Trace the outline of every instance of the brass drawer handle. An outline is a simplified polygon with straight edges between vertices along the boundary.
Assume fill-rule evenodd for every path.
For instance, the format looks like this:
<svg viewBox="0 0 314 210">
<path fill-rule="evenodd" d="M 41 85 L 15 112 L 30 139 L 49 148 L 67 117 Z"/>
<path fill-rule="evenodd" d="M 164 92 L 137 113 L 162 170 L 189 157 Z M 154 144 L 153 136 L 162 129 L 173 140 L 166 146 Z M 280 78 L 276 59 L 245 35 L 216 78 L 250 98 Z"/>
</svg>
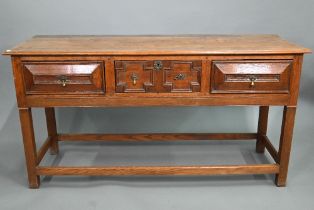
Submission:
<svg viewBox="0 0 314 210">
<path fill-rule="evenodd" d="M 176 75 L 174 79 L 175 80 L 184 80 L 186 76 L 184 76 L 186 75 L 181 73 L 177 75 Z"/>
<path fill-rule="evenodd" d="M 157 71 L 162 69 L 163 67 L 163 65 L 161 61 L 155 61 L 154 64 L 154 70 L 158 70 Z"/>
<path fill-rule="evenodd" d="M 67 76 L 63 75 L 62 75 L 58 77 L 59 83 L 61 83 L 62 87 L 65 87 L 66 85 L 69 81 Z"/>
<path fill-rule="evenodd" d="M 133 83 L 133 85 L 136 85 L 137 83 L 138 78 L 139 79 L 137 74 L 133 73 L 132 72 L 131 79 Z"/>
<path fill-rule="evenodd" d="M 254 87 L 255 85 L 255 81 L 258 79 L 254 76 L 250 76 L 249 79 L 251 83 L 250 82 L 250 87 Z"/>
</svg>

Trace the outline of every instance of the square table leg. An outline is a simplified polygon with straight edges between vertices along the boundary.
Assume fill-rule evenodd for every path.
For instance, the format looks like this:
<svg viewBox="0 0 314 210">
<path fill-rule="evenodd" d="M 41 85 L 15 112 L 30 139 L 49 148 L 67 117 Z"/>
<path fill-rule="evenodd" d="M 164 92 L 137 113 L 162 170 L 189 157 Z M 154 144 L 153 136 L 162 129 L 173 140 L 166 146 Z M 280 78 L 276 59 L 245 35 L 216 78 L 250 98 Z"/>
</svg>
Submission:
<svg viewBox="0 0 314 210">
<path fill-rule="evenodd" d="M 290 154 L 292 141 L 294 124 L 296 109 L 296 107 L 285 106 L 283 111 L 283 115 L 280 140 L 278 155 L 279 157 L 279 172 L 276 176 L 275 182 L 277 186 L 285 186 L 287 177 L 289 161 Z"/>
<path fill-rule="evenodd" d="M 40 178 L 36 173 L 36 166 L 38 165 L 37 160 L 37 155 L 35 139 L 34 134 L 33 123 L 31 109 L 29 108 L 19 108 L 20 121 L 24 147 L 26 162 L 28 175 L 29 187 L 32 188 L 38 188 L 40 184 Z"/>
<path fill-rule="evenodd" d="M 50 153 L 53 154 L 58 154 L 59 150 L 58 141 L 58 136 L 56 122 L 55 115 L 55 111 L 53 107 L 46 107 L 45 110 L 46 121 L 47 127 L 48 136 L 50 137 L 51 144 L 50 149 Z"/>
<path fill-rule="evenodd" d="M 267 134 L 268 117 L 269 111 L 269 106 L 260 106 L 259 109 L 258 130 L 257 133 L 256 152 L 260 153 L 264 153 L 265 149 L 265 145 L 263 141 L 263 136 Z"/>
</svg>

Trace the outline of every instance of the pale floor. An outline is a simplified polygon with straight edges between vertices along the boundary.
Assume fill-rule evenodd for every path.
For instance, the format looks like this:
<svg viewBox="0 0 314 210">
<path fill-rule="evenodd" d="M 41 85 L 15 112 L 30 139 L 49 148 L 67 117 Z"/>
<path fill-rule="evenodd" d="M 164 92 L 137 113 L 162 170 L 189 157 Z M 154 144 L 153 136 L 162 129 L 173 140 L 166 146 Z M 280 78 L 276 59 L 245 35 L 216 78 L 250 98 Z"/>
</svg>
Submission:
<svg viewBox="0 0 314 210">
<path fill-rule="evenodd" d="M 287 188 L 279 188 L 274 185 L 272 175 L 189 177 L 55 177 L 43 177 L 40 189 L 36 190 L 28 190 L 24 157 L 17 111 L 15 105 L 10 107 L 3 107 L 2 112 L 0 134 L 0 209 L 51 209 L 55 210 L 70 209 L 118 209 L 136 210 L 143 209 L 239 209 L 243 210 L 260 209 L 314 209 L 314 173 L 313 138 L 314 134 L 312 101 L 301 101 L 298 108 L 289 176 Z M 117 109 L 58 109 L 57 118 L 60 130 L 64 132 L 216 132 L 255 132 L 257 117 L 257 108 L 228 107 L 224 108 L 212 107 L 201 107 L 199 108 L 139 108 Z M 255 141 L 240 141 L 236 142 L 226 141 L 196 141 L 198 142 L 138 143 L 60 143 L 60 153 L 58 157 L 47 155 L 42 164 L 69 165 L 141 165 L 150 164 L 154 165 L 195 164 L 245 164 L 267 162 L 271 162 L 269 155 L 259 155 L 254 152 Z M 269 135 L 276 146 L 278 143 L 281 116 L 281 109 L 272 107 L 270 116 Z M 41 143 L 46 134 L 42 109 L 33 112 L 37 141 Z"/>
</svg>

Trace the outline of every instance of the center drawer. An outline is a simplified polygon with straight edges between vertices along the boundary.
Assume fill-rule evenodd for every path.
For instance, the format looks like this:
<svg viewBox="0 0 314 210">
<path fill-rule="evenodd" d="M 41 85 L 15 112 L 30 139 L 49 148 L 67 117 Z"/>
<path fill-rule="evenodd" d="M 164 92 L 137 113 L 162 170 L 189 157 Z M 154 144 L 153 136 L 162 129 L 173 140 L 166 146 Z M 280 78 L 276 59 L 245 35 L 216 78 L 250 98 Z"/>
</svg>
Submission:
<svg viewBox="0 0 314 210">
<path fill-rule="evenodd" d="M 137 61 L 120 60 L 115 62 L 116 88 L 116 93 L 151 93 L 174 92 L 200 92 L 201 79 L 202 61 L 190 61 L 152 60 L 143 60 Z"/>
<path fill-rule="evenodd" d="M 91 61 L 73 61 L 69 62 L 65 61 L 55 61 L 51 62 L 23 62 L 23 73 L 25 88 L 27 94 L 73 94 L 104 93 L 104 67 L 103 62 Z"/>
</svg>

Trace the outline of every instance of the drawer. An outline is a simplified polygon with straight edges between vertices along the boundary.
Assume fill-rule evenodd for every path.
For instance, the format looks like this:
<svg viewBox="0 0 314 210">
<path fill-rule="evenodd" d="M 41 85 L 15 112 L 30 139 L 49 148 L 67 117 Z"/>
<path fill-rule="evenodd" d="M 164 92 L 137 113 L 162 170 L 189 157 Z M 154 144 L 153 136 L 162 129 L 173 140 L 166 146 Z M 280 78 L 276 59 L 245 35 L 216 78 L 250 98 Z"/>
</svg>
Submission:
<svg viewBox="0 0 314 210">
<path fill-rule="evenodd" d="M 104 93 L 104 67 L 102 62 L 84 62 L 75 61 L 73 62 L 23 62 L 23 72 L 26 94 L 73 94 L 96 93 Z"/>
<path fill-rule="evenodd" d="M 242 61 L 213 61 L 212 65 L 211 80 L 211 92 L 214 93 L 288 93 L 289 91 L 290 76 L 292 68 L 292 60 L 244 60 Z"/>
<path fill-rule="evenodd" d="M 200 92 L 201 76 L 202 61 L 171 61 L 167 60 L 161 61 L 143 60 L 145 61 L 115 61 L 116 88 L 116 92 L 121 93 L 126 93 L 130 92 L 137 93 L 182 92 Z"/>
</svg>

